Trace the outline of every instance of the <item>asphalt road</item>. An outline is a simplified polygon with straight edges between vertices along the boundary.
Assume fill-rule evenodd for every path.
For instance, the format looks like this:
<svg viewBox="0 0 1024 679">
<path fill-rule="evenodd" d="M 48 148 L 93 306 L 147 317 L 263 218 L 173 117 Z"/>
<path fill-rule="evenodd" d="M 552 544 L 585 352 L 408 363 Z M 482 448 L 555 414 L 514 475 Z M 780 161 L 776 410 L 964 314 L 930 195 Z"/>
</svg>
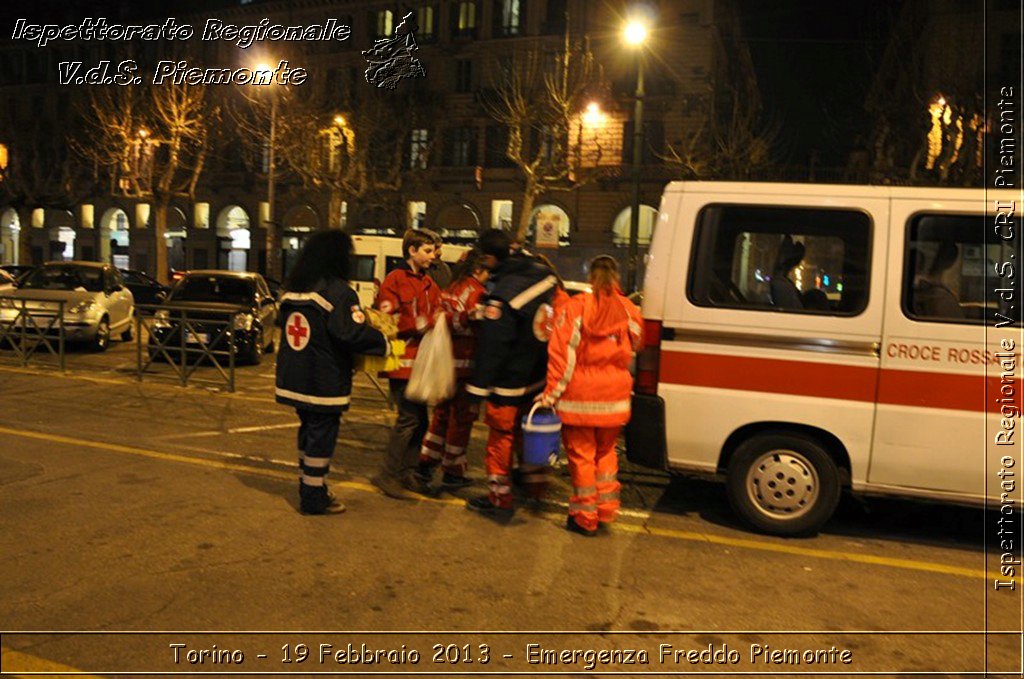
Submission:
<svg viewBox="0 0 1024 679">
<path fill-rule="evenodd" d="M 367 481 L 379 464 L 392 416 L 381 394 L 362 376 L 343 426 L 332 486 L 350 508 L 341 516 L 307 517 L 296 511 L 295 415 L 272 402 L 273 357 L 260 366 L 239 368 L 234 395 L 210 386 L 178 386 L 167 365 L 137 382 L 134 345 L 117 343 L 106 354 L 70 353 L 64 374 L 42 361 L 24 368 L 0 354 L 0 477 L 3 529 L 0 533 L 0 620 L 3 673 L 54 672 L 422 672 L 480 673 L 879 672 L 1020 673 L 1021 588 L 995 590 L 999 561 L 991 543 L 997 517 L 982 511 L 909 502 L 844 500 L 835 519 L 816 538 L 782 539 L 755 534 L 736 522 L 719 486 L 623 465 L 623 515 L 612 534 L 591 540 L 563 530 L 569 475 L 559 468 L 547 503 L 502 527 L 463 509 L 463 499 L 484 487 L 412 503 L 382 497 Z M 471 472 L 481 477 L 483 430 L 478 427 L 470 450 Z M 199 367 L 196 377 L 217 381 L 213 370 Z"/>
</svg>

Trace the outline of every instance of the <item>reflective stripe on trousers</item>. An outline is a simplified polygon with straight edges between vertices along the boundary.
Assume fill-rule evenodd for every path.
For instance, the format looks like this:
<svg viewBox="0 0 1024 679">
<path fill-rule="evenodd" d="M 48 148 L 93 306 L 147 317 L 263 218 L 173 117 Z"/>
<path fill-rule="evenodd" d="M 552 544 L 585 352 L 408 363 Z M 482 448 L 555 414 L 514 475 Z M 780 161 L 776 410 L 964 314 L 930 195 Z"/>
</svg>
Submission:
<svg viewBox="0 0 1024 679">
<path fill-rule="evenodd" d="M 478 415 L 478 406 L 467 401 L 464 388 L 460 385 L 456 396 L 435 406 L 431 423 L 422 445 L 419 461 L 421 465 L 433 468 L 440 463 L 445 473 L 454 476 L 464 476 L 466 472 L 466 459 L 465 451 L 470 439 L 473 425 Z"/>
<path fill-rule="evenodd" d="M 570 498 L 569 513 L 578 525 L 591 530 L 596 529 L 599 523 L 608 523 L 615 520 L 620 506 L 619 495 L 621 487 L 617 480 L 618 464 L 615 443 L 622 427 L 584 427 L 563 425 L 562 431 L 574 493 Z"/>
</svg>

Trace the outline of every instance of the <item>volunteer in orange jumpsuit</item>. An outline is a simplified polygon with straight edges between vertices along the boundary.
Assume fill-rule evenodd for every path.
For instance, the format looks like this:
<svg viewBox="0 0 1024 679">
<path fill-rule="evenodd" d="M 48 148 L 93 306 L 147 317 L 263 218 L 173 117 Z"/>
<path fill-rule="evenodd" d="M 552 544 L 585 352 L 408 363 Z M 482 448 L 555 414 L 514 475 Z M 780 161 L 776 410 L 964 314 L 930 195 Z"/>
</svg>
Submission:
<svg viewBox="0 0 1024 679">
<path fill-rule="evenodd" d="M 548 348 L 549 356 L 545 391 L 537 398 L 545 405 L 554 406 L 562 422 L 562 435 L 573 487 L 566 526 L 569 530 L 590 537 L 615 520 L 620 505 L 616 440 L 622 428 L 629 421 L 632 381 L 629 364 L 641 341 L 641 316 L 636 306 L 625 297 L 619 287 L 618 264 L 610 256 L 598 256 L 590 264 L 590 282 L 593 291 L 570 298 L 558 311 Z"/>
<path fill-rule="evenodd" d="M 485 285 L 490 273 L 477 250 L 470 250 L 457 267 L 451 284 L 441 295 L 441 306 L 451 326 L 457 378 L 459 382 L 455 396 L 436 405 L 430 426 L 423 440 L 417 474 L 424 483 L 430 483 L 435 468 L 440 464 L 443 471 L 441 488 L 453 489 L 468 486 L 471 482 L 466 476 L 466 452 L 473 425 L 479 413 L 479 403 L 470 402 L 465 391 L 465 384 L 472 373 L 473 359 L 477 345 L 474 327 L 482 317 L 482 300 L 486 293 Z"/>
</svg>

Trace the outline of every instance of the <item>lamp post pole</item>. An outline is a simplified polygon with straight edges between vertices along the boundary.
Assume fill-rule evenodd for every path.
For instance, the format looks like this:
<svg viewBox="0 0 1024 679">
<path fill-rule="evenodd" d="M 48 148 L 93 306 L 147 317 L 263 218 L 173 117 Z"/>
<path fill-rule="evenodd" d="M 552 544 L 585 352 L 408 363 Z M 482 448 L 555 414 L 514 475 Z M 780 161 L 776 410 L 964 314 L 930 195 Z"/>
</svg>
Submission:
<svg viewBox="0 0 1024 679">
<path fill-rule="evenodd" d="M 641 170 L 643 158 L 644 131 L 643 124 L 644 83 L 643 76 L 643 57 L 642 48 L 637 46 L 637 77 L 635 93 L 635 101 L 633 143 L 633 195 L 630 216 L 630 222 L 627 279 L 627 290 L 632 291 L 637 288 L 638 260 L 639 222 L 641 198 Z"/>
<path fill-rule="evenodd" d="M 276 161 L 275 157 L 276 137 L 277 99 L 276 93 L 271 93 L 272 98 L 271 105 L 269 138 L 267 184 L 267 213 L 265 226 L 266 238 L 266 275 L 277 280 L 281 278 L 279 269 L 280 247 L 275 218 L 275 173 Z"/>
</svg>

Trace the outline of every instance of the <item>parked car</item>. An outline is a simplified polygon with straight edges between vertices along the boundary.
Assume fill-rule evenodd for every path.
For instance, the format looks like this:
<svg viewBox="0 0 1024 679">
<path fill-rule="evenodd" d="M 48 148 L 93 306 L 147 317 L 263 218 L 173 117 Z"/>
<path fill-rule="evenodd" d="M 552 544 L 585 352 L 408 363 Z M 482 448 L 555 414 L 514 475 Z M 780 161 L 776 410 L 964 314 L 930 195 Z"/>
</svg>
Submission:
<svg viewBox="0 0 1024 679">
<path fill-rule="evenodd" d="M 162 284 L 144 272 L 126 269 L 119 269 L 126 285 L 133 295 L 136 304 L 155 305 L 162 303 L 166 299 L 171 287 Z"/>
<path fill-rule="evenodd" d="M 181 310 L 187 314 L 189 325 L 185 330 L 185 343 L 195 348 L 205 345 L 212 351 L 222 351 L 226 349 L 220 336 L 224 328 L 224 322 L 233 317 L 233 334 L 236 353 L 244 363 L 259 364 L 265 351 L 274 351 L 274 332 L 278 311 L 276 302 L 264 278 L 257 273 L 216 270 L 188 271 L 171 290 L 164 304 L 168 308 L 158 310 L 155 315 L 150 340 L 151 348 L 159 342 L 170 347 L 177 347 L 181 341 Z"/>
<path fill-rule="evenodd" d="M 50 262 L 35 268 L 18 283 L 19 287 L 7 296 L 15 300 L 15 307 L 0 308 L 0 319 L 10 321 L 16 317 L 22 300 L 39 326 L 45 326 L 56 310 L 55 302 L 64 302 L 65 339 L 72 342 L 87 342 L 95 351 L 103 351 L 108 347 L 111 336 L 119 336 L 126 341 L 131 340 L 134 311 L 134 299 L 116 268 L 108 264 L 92 262 L 70 261 L 66 262 Z"/>
<path fill-rule="evenodd" d="M 13 275 L 2 269 L 0 269 L 0 295 L 10 292 L 16 288 L 16 280 Z"/>
<path fill-rule="evenodd" d="M 35 267 L 32 265 L 17 265 L 11 264 L 9 265 L 4 265 L 0 266 L 0 270 L 5 271 L 13 276 L 16 281 L 22 278 L 32 271 Z"/>
</svg>

